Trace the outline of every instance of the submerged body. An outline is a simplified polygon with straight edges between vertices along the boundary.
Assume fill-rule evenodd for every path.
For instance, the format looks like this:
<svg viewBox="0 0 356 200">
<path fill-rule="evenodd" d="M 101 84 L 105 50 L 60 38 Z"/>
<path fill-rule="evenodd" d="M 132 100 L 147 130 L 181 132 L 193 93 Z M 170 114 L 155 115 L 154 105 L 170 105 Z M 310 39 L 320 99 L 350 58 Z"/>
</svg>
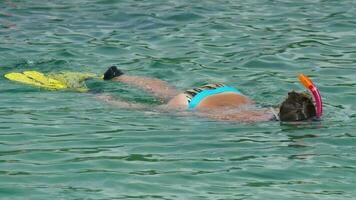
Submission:
<svg viewBox="0 0 356 200">
<path fill-rule="evenodd" d="M 247 122 L 268 121 L 274 118 L 274 116 L 270 109 L 258 109 L 253 106 L 253 101 L 235 88 L 229 87 L 223 84 L 212 84 L 203 86 L 185 91 L 179 91 L 175 88 L 169 85 L 164 81 L 145 77 L 122 75 L 113 78 L 110 80 L 117 82 L 122 82 L 142 88 L 150 92 L 154 96 L 161 100 L 163 104 L 159 107 L 166 110 L 174 110 L 183 115 L 195 115 L 218 120 Z M 147 107 L 142 104 L 125 102 L 119 99 L 104 95 L 99 95 L 98 98 L 106 101 L 116 106 L 127 108 L 146 109 Z"/>
<path fill-rule="evenodd" d="M 164 103 L 161 107 L 172 110 L 173 109 L 185 114 L 195 115 L 207 117 L 214 119 L 231 121 L 246 122 L 268 121 L 276 119 L 283 121 L 301 121 L 314 119 L 316 115 L 316 110 L 310 95 L 304 92 L 300 93 L 292 91 L 288 93 L 287 99 L 281 103 L 279 115 L 272 108 L 268 109 L 255 108 L 252 101 L 246 96 L 241 93 L 238 89 L 221 84 L 213 84 L 207 85 L 182 92 L 178 90 L 164 81 L 156 79 L 151 79 L 146 77 L 132 76 L 125 75 L 113 65 L 104 74 L 104 80 L 111 80 L 119 82 L 123 82 L 146 90 L 159 99 Z M 112 98 L 111 96 L 99 95 L 98 98 L 121 107 L 141 109 L 148 108 L 144 105 L 135 103 L 131 103 Z M 190 112 L 193 110 L 199 112 Z"/>
</svg>

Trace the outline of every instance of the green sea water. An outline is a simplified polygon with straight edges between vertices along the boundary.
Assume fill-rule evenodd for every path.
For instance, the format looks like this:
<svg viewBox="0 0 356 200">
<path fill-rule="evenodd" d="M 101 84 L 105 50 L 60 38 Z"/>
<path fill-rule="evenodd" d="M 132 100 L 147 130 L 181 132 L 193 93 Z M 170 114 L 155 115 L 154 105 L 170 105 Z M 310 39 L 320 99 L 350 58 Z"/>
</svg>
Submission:
<svg viewBox="0 0 356 200">
<path fill-rule="evenodd" d="M 1 0 L 0 8 L 0 199 L 217 199 L 355 199 L 356 193 L 356 89 L 356 2 L 352 0 L 246 0 L 74 0 Z M 303 90 L 296 77 L 300 72 L 309 75 L 319 87 L 324 101 L 324 117 L 321 123 L 297 125 L 285 125 L 278 122 L 252 123 L 231 123 L 190 116 L 178 116 L 174 114 L 121 109 L 100 101 L 85 93 L 45 90 L 5 80 L 2 75 L 9 72 L 36 70 L 46 73 L 65 71 L 88 72 L 102 74 L 109 65 L 117 65 L 128 74 L 145 76 L 162 79 L 182 90 L 208 83 L 224 82 L 237 88 L 263 106 L 279 105 L 289 90 Z M 89 87 L 135 102 L 157 105 L 157 101 L 139 89 L 118 83 L 91 80 Z"/>
</svg>

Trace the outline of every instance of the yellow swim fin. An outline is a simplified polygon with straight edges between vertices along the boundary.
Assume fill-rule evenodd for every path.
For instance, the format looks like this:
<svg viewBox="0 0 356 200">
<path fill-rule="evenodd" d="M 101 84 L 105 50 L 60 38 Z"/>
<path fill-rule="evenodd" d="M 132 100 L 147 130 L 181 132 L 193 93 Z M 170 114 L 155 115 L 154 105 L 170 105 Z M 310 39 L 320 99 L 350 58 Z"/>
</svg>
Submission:
<svg viewBox="0 0 356 200">
<path fill-rule="evenodd" d="M 49 89 L 63 89 L 67 88 L 66 84 L 54 79 L 47 77 L 43 74 L 39 72 L 35 71 L 26 71 L 22 73 L 11 73 L 5 74 L 5 77 L 10 80 L 20 82 L 26 84 L 44 88 Z"/>
<path fill-rule="evenodd" d="M 42 85 L 42 87 L 53 89 L 64 89 L 69 87 L 64 83 L 52 78 L 46 76 L 42 73 L 35 71 L 24 71 L 23 74 L 24 74 L 28 77 L 36 81 L 41 83 Z"/>
<path fill-rule="evenodd" d="M 22 73 L 18 73 L 14 72 L 16 73 L 11 73 L 5 74 L 5 77 L 10 80 L 20 82 L 26 84 L 42 87 L 43 87 L 43 84 L 42 83 L 32 79 L 33 78 L 30 78 L 24 74 Z"/>
<path fill-rule="evenodd" d="M 72 72 L 67 72 L 53 73 L 46 75 L 40 72 L 36 71 L 25 71 L 22 73 L 11 73 L 5 74 L 5 77 L 10 80 L 20 82 L 26 84 L 44 88 L 47 89 L 54 90 L 67 89 L 82 92 L 87 92 L 88 88 L 86 87 L 85 80 L 92 78 L 96 78 L 100 79 L 101 77 L 97 75 L 92 73 Z"/>
<path fill-rule="evenodd" d="M 56 73 L 52 73 L 48 74 L 48 77 L 59 81 L 62 83 L 66 84 L 67 88 L 81 92 L 86 92 L 89 90 L 86 85 L 85 82 L 86 80 L 94 78 L 94 79 L 99 77 L 97 75 L 92 73 L 74 72 L 60 72 Z"/>
</svg>

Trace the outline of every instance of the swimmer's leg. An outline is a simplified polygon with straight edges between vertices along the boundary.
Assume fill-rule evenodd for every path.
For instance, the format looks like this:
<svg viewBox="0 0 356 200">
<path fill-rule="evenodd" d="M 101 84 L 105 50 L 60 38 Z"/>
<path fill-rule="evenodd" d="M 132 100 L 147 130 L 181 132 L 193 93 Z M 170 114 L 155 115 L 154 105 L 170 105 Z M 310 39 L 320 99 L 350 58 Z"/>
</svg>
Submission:
<svg viewBox="0 0 356 200">
<path fill-rule="evenodd" d="M 115 78 L 112 80 L 122 82 L 139 87 L 151 93 L 155 96 L 164 100 L 168 100 L 170 99 L 179 93 L 173 86 L 171 86 L 166 82 L 161 80 L 144 77 L 134 76 L 123 75 Z"/>
<path fill-rule="evenodd" d="M 117 98 L 113 98 L 113 97 L 107 94 L 94 94 L 96 99 L 106 102 L 114 106 L 116 106 L 121 108 L 134 109 L 146 109 L 147 107 L 145 105 L 137 103 L 132 103 L 121 100 Z"/>
<path fill-rule="evenodd" d="M 114 81 L 123 82 L 128 84 L 133 85 L 148 91 L 153 95 L 164 100 L 165 101 L 167 101 L 179 93 L 176 88 L 170 85 L 166 82 L 162 80 L 149 78 L 145 77 L 135 76 L 124 75 L 124 74 L 114 66 L 109 68 L 107 72 L 105 72 L 104 76 L 113 77 L 108 79 L 110 79 Z"/>
</svg>

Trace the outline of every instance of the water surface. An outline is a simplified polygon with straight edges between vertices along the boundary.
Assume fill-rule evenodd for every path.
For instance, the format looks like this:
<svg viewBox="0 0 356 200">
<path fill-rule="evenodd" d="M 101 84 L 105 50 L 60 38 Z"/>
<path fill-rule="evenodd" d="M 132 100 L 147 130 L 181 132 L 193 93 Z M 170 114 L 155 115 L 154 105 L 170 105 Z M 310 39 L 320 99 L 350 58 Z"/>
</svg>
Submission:
<svg viewBox="0 0 356 200">
<path fill-rule="evenodd" d="M 302 72 L 309 75 L 320 88 L 325 104 L 325 119 L 319 124 L 307 124 L 299 126 L 282 125 L 277 122 L 250 124 L 220 122 L 202 118 L 176 116 L 171 114 L 148 113 L 117 108 L 99 101 L 87 94 L 72 92 L 48 91 L 0 79 L 0 199 L 324 199 L 352 199 L 355 195 L 356 136 L 355 132 L 356 36 L 356 3 L 351 0 L 335 1 L 323 0 L 303 1 L 281 0 L 258 0 L 245 1 L 233 0 L 181 1 L 79 0 L 75 1 L 53 0 L 35 0 L 31 1 L 5 0 L 0 2 L 0 74 L 33 69 L 44 72 L 73 71 L 103 73 L 109 65 L 117 65 L 127 73 L 163 79 L 182 90 L 207 83 L 224 82 L 237 87 L 263 106 L 278 105 L 289 90 L 304 90 L 295 77 Z M 157 101 L 140 90 L 116 83 L 96 81 L 87 85 L 127 100 L 156 105 Z"/>
</svg>

